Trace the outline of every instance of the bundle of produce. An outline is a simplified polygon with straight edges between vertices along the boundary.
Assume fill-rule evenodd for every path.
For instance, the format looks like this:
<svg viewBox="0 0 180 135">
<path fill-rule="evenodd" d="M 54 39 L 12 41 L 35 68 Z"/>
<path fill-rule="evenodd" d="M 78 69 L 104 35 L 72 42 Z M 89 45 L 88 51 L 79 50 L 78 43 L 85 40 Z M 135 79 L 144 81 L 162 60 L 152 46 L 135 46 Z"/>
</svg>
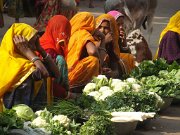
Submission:
<svg viewBox="0 0 180 135">
<path fill-rule="evenodd" d="M 60 100 L 47 107 L 47 111 L 48 109 L 53 115 L 62 114 L 68 116 L 68 118 L 76 120 L 83 115 L 83 110 L 78 106 L 73 103 L 75 102 L 68 100 L 70 101 L 66 100 Z"/>
<path fill-rule="evenodd" d="M 16 111 L 11 109 L 9 109 L 11 110 L 7 109 L 3 112 L 0 112 L 0 134 L 4 135 L 8 134 L 8 132 L 12 129 L 22 129 L 23 127 L 24 120 L 18 117 Z"/>
<path fill-rule="evenodd" d="M 111 114 L 112 116 L 111 121 L 114 122 L 130 122 L 137 121 L 141 121 L 145 120 L 149 118 L 153 118 L 155 115 L 155 113 L 151 113 L 137 112 L 112 112 Z"/>
<path fill-rule="evenodd" d="M 133 70 L 130 76 L 136 78 L 140 81 L 143 88 L 149 91 L 154 92 L 161 96 L 162 97 L 174 97 L 179 95 L 180 93 L 180 67 L 177 62 L 174 62 L 170 65 L 166 63 L 166 60 L 162 59 L 156 59 L 158 60 L 149 61 L 151 60 L 145 61 L 143 61 L 138 67 Z"/>
<path fill-rule="evenodd" d="M 150 112 L 154 112 L 158 111 L 159 107 L 159 104 L 163 104 L 160 102 L 163 102 L 161 98 L 156 94 L 155 93 L 153 94 L 143 89 L 140 82 L 137 80 L 133 78 L 129 78 L 123 81 L 118 79 L 109 79 L 109 80 L 104 76 L 101 75 L 101 78 L 107 82 L 102 84 L 104 85 L 99 85 L 100 79 L 97 84 L 97 82 L 93 80 L 92 82 L 86 85 L 83 91 L 83 96 L 82 94 L 83 100 L 78 104 L 84 105 L 83 108 L 88 108 L 94 112 L 97 112 L 102 110 L 111 111 L 109 112 L 116 111 L 135 111 Z"/>
<path fill-rule="evenodd" d="M 72 121 L 65 115 L 54 115 L 50 112 L 45 108 L 44 110 L 40 110 L 36 112 L 35 111 L 36 117 L 34 120 L 27 122 L 24 123 L 24 130 L 30 134 L 37 135 L 58 135 L 60 134 L 65 135 L 69 135 L 69 134 L 73 135 L 77 135 L 79 132 L 79 124 L 77 124 L 73 121 Z"/>
<path fill-rule="evenodd" d="M 80 130 L 80 134 L 83 135 L 112 135 L 114 134 L 113 129 L 110 118 L 112 117 L 110 116 L 108 116 L 104 113 L 99 114 L 97 115 L 98 114 L 91 115 L 90 119 L 86 122 L 85 122 L 83 126 L 81 126 Z"/>
<path fill-rule="evenodd" d="M 159 58 L 161 59 L 151 60 L 145 60 L 138 65 L 138 67 L 137 67 L 131 72 L 130 76 L 135 78 L 140 79 L 140 78 L 154 75 L 157 76 L 161 70 L 167 70 L 169 72 L 174 69 L 178 70 L 179 68 L 180 70 L 180 67 L 178 63 L 174 61 L 171 65 L 167 64 L 165 59 Z"/>
</svg>

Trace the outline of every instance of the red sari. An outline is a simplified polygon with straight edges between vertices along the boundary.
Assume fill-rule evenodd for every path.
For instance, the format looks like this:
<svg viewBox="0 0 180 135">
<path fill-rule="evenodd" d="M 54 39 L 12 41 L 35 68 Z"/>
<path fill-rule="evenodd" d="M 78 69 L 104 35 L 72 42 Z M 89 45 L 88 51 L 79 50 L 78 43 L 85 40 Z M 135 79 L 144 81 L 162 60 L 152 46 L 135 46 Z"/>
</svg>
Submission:
<svg viewBox="0 0 180 135">
<path fill-rule="evenodd" d="M 66 62 L 64 58 L 66 56 L 67 52 L 67 45 L 70 35 L 71 31 L 71 27 L 70 23 L 67 18 L 61 15 L 56 15 L 50 19 L 47 25 L 45 33 L 44 33 L 40 39 L 40 43 L 47 53 L 49 53 L 56 63 L 59 68 L 61 75 L 53 81 L 53 92 L 55 97 L 63 97 L 63 99 L 66 95 L 66 91 L 70 90 L 69 89 L 68 74 L 67 66 Z M 60 46 L 58 42 L 62 41 L 66 44 L 64 46 Z"/>
</svg>

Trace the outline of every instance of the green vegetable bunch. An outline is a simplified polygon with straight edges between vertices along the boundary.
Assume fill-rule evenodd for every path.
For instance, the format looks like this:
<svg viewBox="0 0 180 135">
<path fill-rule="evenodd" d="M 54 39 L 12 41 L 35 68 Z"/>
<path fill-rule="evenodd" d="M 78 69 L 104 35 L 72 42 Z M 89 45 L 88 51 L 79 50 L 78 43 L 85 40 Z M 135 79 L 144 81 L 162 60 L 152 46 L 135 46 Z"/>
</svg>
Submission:
<svg viewBox="0 0 180 135">
<path fill-rule="evenodd" d="M 23 124 L 24 120 L 23 120 L 17 116 L 16 111 L 11 109 L 9 110 L 10 109 L 6 109 L 5 111 L 0 113 L 0 134 L 3 134 L 4 135 L 8 133 L 8 130 L 13 129 L 21 129 L 23 128 Z"/>
<path fill-rule="evenodd" d="M 82 127 L 81 125 L 80 131 L 80 135 L 111 135 L 115 134 L 113 132 L 113 128 L 111 124 L 110 117 L 111 116 L 102 115 L 102 114 L 100 115 L 92 115 L 88 121 L 86 122 L 85 123 Z"/>
</svg>

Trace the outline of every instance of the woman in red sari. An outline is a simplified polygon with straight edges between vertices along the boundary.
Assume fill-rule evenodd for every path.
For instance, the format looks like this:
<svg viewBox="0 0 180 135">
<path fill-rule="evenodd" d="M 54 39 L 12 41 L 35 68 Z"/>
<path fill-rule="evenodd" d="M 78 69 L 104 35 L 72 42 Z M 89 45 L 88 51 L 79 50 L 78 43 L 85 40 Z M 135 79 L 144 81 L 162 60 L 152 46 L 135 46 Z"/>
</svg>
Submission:
<svg viewBox="0 0 180 135">
<path fill-rule="evenodd" d="M 40 39 L 40 43 L 42 47 L 54 60 L 58 66 L 59 70 L 61 74 L 58 78 L 54 79 L 53 84 L 54 96 L 60 98 L 58 97 L 62 98 L 66 97 L 66 94 L 69 89 L 68 74 L 67 66 L 66 62 L 64 58 L 67 54 L 67 45 L 69 41 L 71 30 L 71 26 L 69 21 L 65 16 L 59 15 L 54 15 L 49 21 L 47 25 L 45 33 L 44 33 Z"/>
</svg>

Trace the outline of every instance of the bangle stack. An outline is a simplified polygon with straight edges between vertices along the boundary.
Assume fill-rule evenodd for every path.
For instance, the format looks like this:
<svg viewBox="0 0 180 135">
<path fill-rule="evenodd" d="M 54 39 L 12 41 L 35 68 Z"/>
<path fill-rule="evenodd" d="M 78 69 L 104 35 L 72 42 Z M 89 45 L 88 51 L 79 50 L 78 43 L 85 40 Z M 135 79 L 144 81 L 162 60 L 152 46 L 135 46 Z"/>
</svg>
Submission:
<svg viewBox="0 0 180 135">
<path fill-rule="evenodd" d="M 38 60 L 42 60 L 38 57 L 35 57 L 31 59 L 31 63 L 32 61 L 33 63 Z"/>
</svg>

